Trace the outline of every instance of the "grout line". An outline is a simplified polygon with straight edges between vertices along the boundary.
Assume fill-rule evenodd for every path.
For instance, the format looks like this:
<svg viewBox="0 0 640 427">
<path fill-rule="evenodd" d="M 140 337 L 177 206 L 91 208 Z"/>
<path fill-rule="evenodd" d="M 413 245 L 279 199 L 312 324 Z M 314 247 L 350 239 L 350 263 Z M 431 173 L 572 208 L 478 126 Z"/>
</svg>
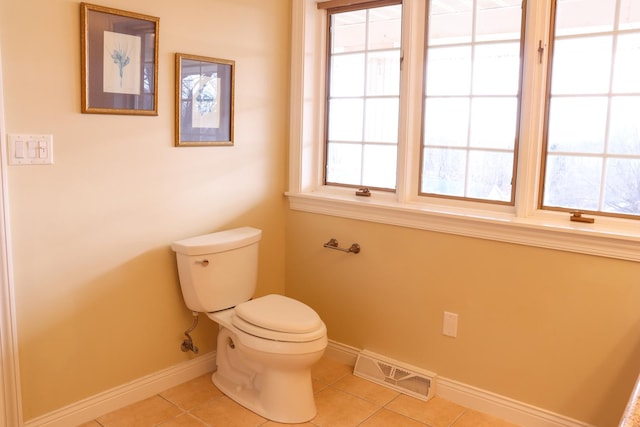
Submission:
<svg viewBox="0 0 640 427">
<path fill-rule="evenodd" d="M 379 408 L 363 420 L 356 425 L 357 426 L 359 426 L 366 422 L 366 421 L 370 419 L 381 411 L 385 407 L 377 407 Z"/>
<path fill-rule="evenodd" d="M 469 410 L 465 409 L 458 415 L 459 416 L 455 418 L 450 425 L 450 427 L 454 427 L 455 425 L 468 411 Z"/>
</svg>

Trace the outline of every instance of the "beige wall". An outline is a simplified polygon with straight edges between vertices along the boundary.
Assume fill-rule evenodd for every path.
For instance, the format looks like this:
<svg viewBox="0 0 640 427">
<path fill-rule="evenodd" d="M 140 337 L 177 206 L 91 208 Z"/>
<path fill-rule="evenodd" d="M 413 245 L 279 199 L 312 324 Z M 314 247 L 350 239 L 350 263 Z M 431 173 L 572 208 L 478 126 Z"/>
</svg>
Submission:
<svg viewBox="0 0 640 427">
<path fill-rule="evenodd" d="M 67 0 L 0 0 L 0 25 L 5 85 L 7 132 L 54 134 L 54 166 L 10 166 L 8 176 L 24 416 L 27 420 L 193 357 L 180 351 L 183 331 L 191 325 L 191 314 L 184 306 L 179 288 L 174 256 L 168 245 L 175 239 L 247 224 L 264 230 L 258 293 L 284 292 L 284 244 L 286 147 L 287 141 L 290 0 L 137 0 L 104 0 L 98 4 L 160 17 L 159 82 L 159 115 L 155 117 L 80 114 L 80 41 L 79 2 Z M 174 98 L 174 52 L 236 60 L 235 147 L 173 148 Z M 203 318 L 193 337 L 203 353 L 214 350 L 214 324 Z"/>
<path fill-rule="evenodd" d="M 640 368 L 640 264 L 577 254 L 495 242 L 291 211 L 287 220 L 287 294 L 313 306 L 325 321 L 330 339 L 359 348 L 364 348 L 436 373 L 442 376 L 599 426 L 617 425 Z M 454 339 L 441 335 L 443 311 L 459 313 L 458 337 Z M 325 249 L 321 246 L 333 236 L 345 247 L 356 241 L 362 248 L 361 254 L 353 255 Z"/>
<path fill-rule="evenodd" d="M 281 191 L 285 188 L 290 0 L 137 0 L 110 0 L 101 4 L 160 17 L 159 117 L 80 115 L 79 2 L 65 0 L 0 0 L 0 40 L 2 45 L 7 131 L 13 133 L 52 133 L 55 140 L 54 166 L 13 166 L 8 169 L 19 345 L 25 420 L 37 416 L 193 357 L 178 351 L 182 336 L 192 317 L 182 303 L 170 241 L 243 224 L 264 229 L 258 293 L 283 292 L 286 271 L 287 293 L 314 306 L 327 323 L 331 340 L 367 349 L 434 371 L 443 376 L 601 426 L 616 425 L 640 367 L 640 264 L 295 212 L 287 213 Z M 173 55 L 175 51 L 236 60 L 236 146 L 232 148 L 173 148 Z M 213 350 L 214 325 L 204 318 L 193 337 L 203 353 Z M 460 314 L 458 339 L 441 336 L 442 311 Z M 361 243 L 363 252 L 355 256 L 321 248 L 333 236 L 343 244 Z"/>
</svg>

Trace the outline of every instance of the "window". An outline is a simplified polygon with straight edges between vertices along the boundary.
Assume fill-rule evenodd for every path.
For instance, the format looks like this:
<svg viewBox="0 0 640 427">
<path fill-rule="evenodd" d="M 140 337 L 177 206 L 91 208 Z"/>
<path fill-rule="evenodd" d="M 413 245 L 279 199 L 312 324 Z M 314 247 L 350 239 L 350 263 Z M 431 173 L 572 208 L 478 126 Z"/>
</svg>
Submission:
<svg viewBox="0 0 640 427">
<path fill-rule="evenodd" d="M 513 203 L 518 127 L 522 40 L 521 36 L 523 12 L 522 0 L 449 2 L 434 0 L 429 5 L 427 16 L 426 73 L 423 130 L 421 193 L 435 195 Z"/>
<path fill-rule="evenodd" d="M 640 82 L 640 5 L 636 0 L 477 0 L 461 1 L 429 0 L 377 1 L 355 0 L 301 0 L 293 3 L 290 165 L 288 200 L 294 209 L 455 234 L 640 261 L 640 149 Z M 356 44 L 355 29 L 371 37 L 380 21 L 395 33 L 382 46 L 361 35 Z M 584 216 L 596 218 L 593 224 L 573 221 L 573 210 L 585 211 Z M 357 189 L 369 186 L 371 197 L 360 198 Z M 370 108 L 384 103 L 384 109 Z"/>
<path fill-rule="evenodd" d="M 329 52 L 326 127 L 326 168 L 325 183 L 372 187 L 394 191 L 396 183 L 396 174 L 400 80 L 401 25 L 402 7 L 399 0 L 386 3 L 397 3 L 391 5 L 370 7 L 366 4 L 353 7 L 329 9 L 328 14 Z"/>
<path fill-rule="evenodd" d="M 555 10 L 555 32 L 551 70 L 546 138 L 546 156 L 544 186 L 542 205 L 546 208 L 567 208 L 585 211 L 640 216 L 640 78 L 640 5 L 634 0 L 585 0 L 579 1 L 557 0 Z"/>
</svg>

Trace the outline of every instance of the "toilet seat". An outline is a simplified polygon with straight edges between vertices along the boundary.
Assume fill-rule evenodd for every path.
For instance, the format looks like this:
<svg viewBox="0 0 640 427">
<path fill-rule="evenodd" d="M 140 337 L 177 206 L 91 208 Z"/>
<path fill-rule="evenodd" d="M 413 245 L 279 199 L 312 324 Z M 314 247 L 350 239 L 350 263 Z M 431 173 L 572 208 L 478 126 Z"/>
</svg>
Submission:
<svg viewBox="0 0 640 427">
<path fill-rule="evenodd" d="M 295 342 L 309 342 L 323 337 L 326 333 L 326 327 L 316 312 L 311 308 L 299 301 L 279 295 L 272 294 L 242 303 L 235 307 L 231 321 L 233 326 L 249 334 L 259 337 L 276 341 Z"/>
</svg>

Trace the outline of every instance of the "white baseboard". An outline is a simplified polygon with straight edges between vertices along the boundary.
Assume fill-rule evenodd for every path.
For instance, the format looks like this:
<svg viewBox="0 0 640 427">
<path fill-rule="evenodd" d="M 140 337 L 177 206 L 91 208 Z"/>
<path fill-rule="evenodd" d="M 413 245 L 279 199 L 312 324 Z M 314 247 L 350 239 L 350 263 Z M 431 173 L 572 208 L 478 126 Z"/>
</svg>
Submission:
<svg viewBox="0 0 640 427">
<path fill-rule="evenodd" d="M 78 425 L 120 408 L 147 398 L 204 374 L 213 371 L 215 367 L 215 351 L 157 372 L 98 394 L 55 411 L 25 422 L 23 427 L 66 427 Z"/>
<path fill-rule="evenodd" d="M 436 395 L 442 398 L 465 407 L 505 420 L 524 427 L 593 427 L 585 423 L 521 402 L 494 393 L 438 376 L 436 380 Z M 325 356 L 353 366 L 361 350 L 330 340 Z"/>
<path fill-rule="evenodd" d="M 482 412 L 524 427 L 591 427 L 590 425 L 534 406 L 464 384 L 438 376 L 436 380 L 437 386 L 436 395 L 442 398 L 474 410 Z"/>
<path fill-rule="evenodd" d="M 355 366 L 357 357 L 360 352 L 360 349 L 343 344 L 337 342 L 330 339 L 327 348 L 325 351 L 324 356 L 341 362 L 350 366 Z"/>
</svg>

